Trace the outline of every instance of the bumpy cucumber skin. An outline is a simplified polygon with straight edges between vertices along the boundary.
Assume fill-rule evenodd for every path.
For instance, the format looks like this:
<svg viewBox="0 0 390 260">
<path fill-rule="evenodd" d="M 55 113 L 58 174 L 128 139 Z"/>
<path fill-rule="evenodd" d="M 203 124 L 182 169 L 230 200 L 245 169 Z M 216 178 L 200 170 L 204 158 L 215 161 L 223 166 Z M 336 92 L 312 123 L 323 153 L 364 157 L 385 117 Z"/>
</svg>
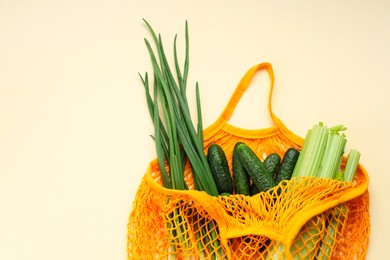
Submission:
<svg viewBox="0 0 390 260">
<path fill-rule="evenodd" d="M 286 180 L 290 180 L 297 161 L 300 154 L 299 150 L 298 150 L 294 148 L 289 148 L 285 153 L 281 162 L 278 170 L 275 177 L 275 181 L 278 185 L 281 181 Z"/>
<path fill-rule="evenodd" d="M 229 193 L 225 193 L 225 192 L 218 195 L 228 197 L 232 195 Z"/>
<path fill-rule="evenodd" d="M 266 191 L 276 186 L 273 176 L 267 171 L 265 167 L 261 161 L 257 156 L 251 149 L 251 148 L 244 143 L 237 144 L 237 150 L 240 157 L 241 162 L 245 169 L 248 173 L 254 184 L 262 191 Z"/>
<path fill-rule="evenodd" d="M 269 172 L 271 176 L 275 176 L 276 173 L 278 169 L 279 165 L 281 161 L 281 157 L 276 153 L 271 153 L 265 158 L 263 163 L 265 168 Z M 262 191 L 261 190 L 261 189 L 255 185 L 252 185 L 250 194 L 253 196 L 254 195 Z"/>
<path fill-rule="evenodd" d="M 278 169 L 281 162 L 281 157 L 276 153 L 270 153 L 265 159 L 263 163 L 268 172 L 272 175 L 270 176 L 275 176 L 276 173 Z"/>
<path fill-rule="evenodd" d="M 250 190 L 250 196 L 256 195 L 257 194 L 261 192 L 262 191 L 261 188 L 260 188 L 253 183 Z"/>
<path fill-rule="evenodd" d="M 250 179 L 249 175 L 243 166 L 240 159 L 237 149 L 236 149 L 240 142 L 235 145 L 235 146 L 233 150 L 232 162 L 233 180 L 236 194 L 250 195 Z"/>
<path fill-rule="evenodd" d="M 226 193 L 233 194 L 233 183 L 225 153 L 220 145 L 214 143 L 214 144 L 210 145 L 208 149 L 208 153 L 207 157 L 209 165 L 218 189 L 219 194 Z"/>
</svg>

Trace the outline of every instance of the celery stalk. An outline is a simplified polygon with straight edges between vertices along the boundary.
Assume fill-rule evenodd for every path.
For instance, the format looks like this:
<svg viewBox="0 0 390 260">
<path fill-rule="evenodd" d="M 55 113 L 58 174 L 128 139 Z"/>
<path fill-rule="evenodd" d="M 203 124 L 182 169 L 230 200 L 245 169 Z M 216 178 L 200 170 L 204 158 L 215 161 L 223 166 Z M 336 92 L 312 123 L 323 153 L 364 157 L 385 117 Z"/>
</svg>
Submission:
<svg viewBox="0 0 390 260">
<path fill-rule="evenodd" d="M 326 260 L 331 258 L 332 250 L 333 246 L 336 241 L 338 232 L 340 232 L 341 226 L 341 222 L 338 220 L 346 213 L 347 209 L 343 204 L 339 205 L 339 209 L 336 213 L 332 213 L 334 216 L 330 222 L 331 223 L 327 223 L 327 231 L 322 239 L 322 242 L 319 250 L 317 256 L 318 259 L 322 259 Z M 352 182 L 355 176 L 356 172 L 359 162 L 360 156 L 360 152 L 355 149 L 351 149 L 349 153 L 344 171 L 340 171 L 336 174 L 335 178 L 341 181 Z"/>
<path fill-rule="evenodd" d="M 349 153 L 344 171 L 344 181 L 351 182 L 352 182 L 355 176 L 357 168 L 359 163 L 360 157 L 360 153 L 359 151 L 355 149 L 351 149 Z"/>
<path fill-rule="evenodd" d="M 265 260 L 284 259 L 286 258 L 286 255 L 284 251 L 284 244 L 278 241 L 274 240 L 273 240 L 269 246 L 268 245 L 267 254 Z"/>
<path fill-rule="evenodd" d="M 323 221 L 321 216 L 315 216 L 312 220 L 308 222 L 302 227 L 299 238 L 294 243 L 291 248 L 291 254 L 293 255 L 293 259 L 296 260 L 308 259 L 308 260 L 312 259 L 316 255 L 318 243 L 319 243 L 323 233 L 324 228 Z"/>
<path fill-rule="evenodd" d="M 327 231 L 322 239 L 322 242 L 319 250 L 317 256 L 318 259 L 322 259 L 326 260 L 331 258 L 333 246 L 336 241 L 338 233 L 341 232 L 341 223 L 339 219 L 346 213 L 347 209 L 342 203 L 336 213 L 332 213 L 333 217 L 331 221 L 327 225 Z M 338 171 L 335 177 L 340 181 L 352 182 L 355 176 L 359 161 L 360 157 L 360 152 L 355 149 L 351 149 L 349 153 L 344 171 Z"/>
<path fill-rule="evenodd" d="M 313 126 L 308 132 L 307 138 L 304 143 L 299 157 L 293 172 L 292 177 L 307 176 L 305 177 L 313 176 L 317 176 L 325 150 L 328 139 L 329 133 L 328 129 L 322 123 Z"/>
<path fill-rule="evenodd" d="M 328 143 L 322 160 L 320 169 L 316 177 L 327 178 L 334 178 L 340 169 L 341 161 L 342 156 L 343 156 L 346 143 L 345 135 L 341 135 L 337 132 L 330 131 L 330 134 Z"/>
<path fill-rule="evenodd" d="M 317 259 L 326 260 L 324 259 L 329 259 L 331 256 L 333 247 L 336 241 L 336 237 L 342 226 L 341 227 L 341 222 L 338 220 L 346 213 L 347 209 L 344 205 L 343 206 L 342 204 L 338 206 L 337 212 L 335 212 L 331 213 L 336 217 L 333 217 L 329 223 L 327 223 L 327 227 L 323 237 L 320 246 L 317 256 Z"/>
<path fill-rule="evenodd" d="M 309 143 L 312 136 L 312 129 L 309 129 L 307 132 L 304 143 L 301 150 L 300 156 L 299 156 L 293 171 L 291 178 L 296 177 L 302 174 L 301 171 L 301 170 L 303 167 L 304 161 L 307 160 L 303 158 L 304 156 L 302 155 L 307 154 L 308 145 L 307 144 Z"/>
</svg>

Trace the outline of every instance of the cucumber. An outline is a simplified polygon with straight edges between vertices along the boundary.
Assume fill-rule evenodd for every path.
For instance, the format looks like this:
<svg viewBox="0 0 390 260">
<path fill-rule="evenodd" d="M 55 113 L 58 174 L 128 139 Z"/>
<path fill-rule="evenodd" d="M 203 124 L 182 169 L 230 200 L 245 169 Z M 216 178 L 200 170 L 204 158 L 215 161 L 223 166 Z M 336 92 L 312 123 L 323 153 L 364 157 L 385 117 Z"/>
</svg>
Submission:
<svg viewBox="0 0 390 260">
<path fill-rule="evenodd" d="M 229 193 L 223 192 L 225 193 L 221 193 L 220 196 L 223 196 L 228 197 L 232 195 Z"/>
<path fill-rule="evenodd" d="M 250 195 L 252 196 L 257 194 L 261 192 L 262 191 L 261 188 L 260 188 L 253 183 L 250 190 Z"/>
<path fill-rule="evenodd" d="M 263 161 L 264 166 L 271 176 L 275 176 L 276 173 L 278 168 L 281 161 L 281 157 L 276 153 L 271 153 L 265 158 L 264 163 Z M 261 191 L 256 185 L 252 185 L 251 190 L 251 195 L 254 195 L 260 192 Z"/>
<path fill-rule="evenodd" d="M 265 158 L 264 163 L 263 161 L 265 167 L 267 170 L 271 175 L 271 176 L 275 176 L 276 173 L 279 167 L 279 165 L 281 162 L 281 157 L 276 153 L 271 153 Z"/>
<path fill-rule="evenodd" d="M 281 181 L 286 180 L 290 180 L 291 176 L 293 172 L 300 153 L 297 149 L 293 148 L 289 148 L 285 153 L 281 162 L 279 168 L 276 173 L 275 180 L 275 181 L 278 185 Z"/>
<path fill-rule="evenodd" d="M 241 162 L 238 152 L 236 148 L 242 142 L 237 142 L 233 150 L 232 163 L 233 180 L 236 194 L 250 195 L 250 178 L 247 172 L 244 168 Z"/>
<path fill-rule="evenodd" d="M 219 194 L 226 193 L 233 194 L 233 183 L 228 164 L 226 156 L 224 151 L 220 145 L 214 143 L 214 144 L 210 145 L 208 149 L 207 159 L 217 187 Z"/>
<path fill-rule="evenodd" d="M 248 173 L 254 184 L 262 191 L 266 191 L 276 186 L 273 176 L 269 173 L 262 162 L 257 156 L 251 149 L 251 148 L 244 143 L 237 144 L 237 149 L 241 162 L 245 169 Z"/>
</svg>

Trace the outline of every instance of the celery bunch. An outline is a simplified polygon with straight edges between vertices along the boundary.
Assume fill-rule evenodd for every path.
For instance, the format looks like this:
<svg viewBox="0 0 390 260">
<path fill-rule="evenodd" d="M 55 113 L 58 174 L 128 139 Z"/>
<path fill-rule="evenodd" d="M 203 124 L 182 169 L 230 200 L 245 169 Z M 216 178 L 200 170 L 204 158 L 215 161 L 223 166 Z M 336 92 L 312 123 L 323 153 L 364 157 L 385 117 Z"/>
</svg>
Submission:
<svg viewBox="0 0 390 260">
<path fill-rule="evenodd" d="M 328 128 L 322 122 L 314 126 L 307 133 L 301 153 L 293 173 L 292 177 L 306 176 L 307 177 L 313 176 L 321 178 L 327 178 L 336 179 L 342 181 L 353 182 L 360 158 L 360 152 L 354 148 L 350 150 L 344 170 L 341 169 L 342 158 L 345 152 L 345 148 L 347 141 L 345 134 L 341 132 L 346 130 L 346 126 L 340 125 Z M 337 232 L 341 228 L 340 223 L 336 221 L 340 216 L 340 214 L 345 213 L 347 209 L 344 205 L 339 205 L 340 209 L 337 211 L 336 216 L 330 223 L 326 223 L 324 235 L 311 236 L 311 241 L 306 243 L 310 248 L 305 248 L 308 257 L 314 257 L 316 254 L 318 259 L 326 259 L 330 258 L 331 251 L 336 239 Z M 300 248 L 304 244 L 298 240 L 295 245 L 296 248 Z M 298 252 L 293 252 L 294 259 L 301 254 Z M 316 234 L 321 234 L 320 226 L 317 227 Z M 302 230 L 308 230 L 305 224 Z M 300 236 L 305 237 L 304 233 Z M 309 229 L 312 233 L 314 231 Z"/>
<path fill-rule="evenodd" d="M 342 158 L 345 152 L 345 148 L 347 141 L 345 134 L 341 132 L 346 130 L 346 126 L 340 125 L 328 128 L 320 122 L 318 125 L 314 125 L 307 133 L 302 149 L 301 154 L 296 164 L 292 177 L 306 176 L 307 177 L 313 176 L 323 178 L 329 178 L 347 181 L 352 181 L 354 177 L 359 161 L 360 152 L 355 149 L 351 149 L 348 157 L 347 164 L 344 171 L 341 171 L 341 166 Z"/>
<path fill-rule="evenodd" d="M 312 177 L 336 179 L 340 181 L 353 182 L 359 162 L 360 156 L 360 152 L 355 149 L 351 149 L 348 155 L 344 170 L 342 170 L 341 165 L 344 154 L 347 141 L 345 134 L 343 132 L 347 129 L 343 124 L 328 128 L 322 122 L 313 126 L 307 133 L 299 156 L 291 178 L 298 177 Z M 336 221 L 348 209 L 343 205 L 339 205 L 339 209 L 336 210 L 335 216 L 329 224 L 324 222 L 321 215 L 316 216 L 302 227 L 299 237 L 294 243 L 291 248 L 291 252 L 294 260 L 307 259 L 329 259 L 332 248 L 336 240 L 336 236 L 340 228 L 340 223 Z M 283 254 L 284 245 L 275 240 L 271 246 L 272 253 L 268 254 L 266 259 L 277 259 L 279 254 Z"/>
</svg>

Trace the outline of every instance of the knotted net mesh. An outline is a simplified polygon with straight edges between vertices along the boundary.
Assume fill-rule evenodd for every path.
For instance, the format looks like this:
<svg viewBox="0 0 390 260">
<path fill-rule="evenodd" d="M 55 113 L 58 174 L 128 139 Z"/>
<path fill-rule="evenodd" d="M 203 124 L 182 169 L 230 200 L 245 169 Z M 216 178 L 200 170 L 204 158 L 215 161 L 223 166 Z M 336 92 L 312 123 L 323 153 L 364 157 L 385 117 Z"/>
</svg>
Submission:
<svg viewBox="0 0 390 260">
<path fill-rule="evenodd" d="M 190 190 L 184 191 L 171 190 L 163 188 L 157 161 L 153 160 L 150 164 L 139 186 L 128 223 L 128 259 L 364 259 L 367 251 L 370 227 L 369 208 L 368 177 L 364 168 L 359 165 L 354 182 L 346 182 L 312 177 L 298 178 L 283 182 L 271 190 L 252 196 L 237 195 L 213 197 L 204 192 L 193 190 L 193 179 L 189 165 L 186 166 L 185 178 Z M 223 147 L 231 168 L 234 145 L 238 142 L 245 142 L 262 160 L 269 154 L 275 152 L 282 156 L 289 147 L 300 149 L 303 142 L 296 142 L 297 138 L 289 138 L 293 134 L 278 126 L 264 130 L 255 131 L 236 128 L 226 124 L 217 123 L 205 131 L 205 150 L 213 143 L 217 143 Z"/>
</svg>

